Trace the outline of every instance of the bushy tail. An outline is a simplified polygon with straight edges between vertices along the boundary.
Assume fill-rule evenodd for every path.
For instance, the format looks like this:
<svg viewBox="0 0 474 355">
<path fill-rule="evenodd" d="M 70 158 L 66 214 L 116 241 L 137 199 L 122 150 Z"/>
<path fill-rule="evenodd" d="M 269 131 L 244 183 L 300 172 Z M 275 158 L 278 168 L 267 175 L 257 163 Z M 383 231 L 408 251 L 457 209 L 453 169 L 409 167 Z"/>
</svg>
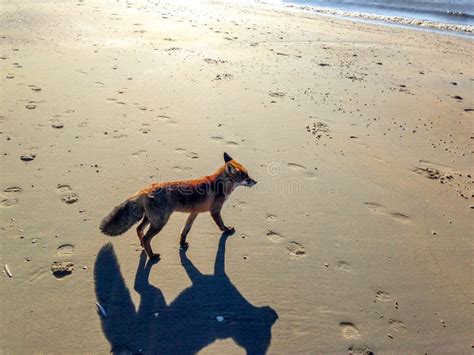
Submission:
<svg viewBox="0 0 474 355">
<path fill-rule="evenodd" d="M 110 236 L 116 236 L 124 233 L 142 218 L 144 211 L 142 206 L 134 200 L 127 200 L 114 208 L 111 213 L 101 220 L 100 227 L 99 227 L 102 232 L 103 233 Z"/>
</svg>

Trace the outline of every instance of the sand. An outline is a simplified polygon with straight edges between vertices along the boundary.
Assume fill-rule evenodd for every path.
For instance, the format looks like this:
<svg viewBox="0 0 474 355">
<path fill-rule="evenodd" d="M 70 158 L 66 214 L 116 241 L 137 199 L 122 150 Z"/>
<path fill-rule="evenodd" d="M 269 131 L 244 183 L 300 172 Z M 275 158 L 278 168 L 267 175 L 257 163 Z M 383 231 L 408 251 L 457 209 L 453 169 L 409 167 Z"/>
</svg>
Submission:
<svg viewBox="0 0 474 355">
<path fill-rule="evenodd" d="M 1 312 L 0 353 L 73 353 L 142 352 L 223 354 L 258 353 L 392 353 L 465 354 L 472 352 L 473 296 L 472 275 L 473 166 L 472 149 L 474 42 L 466 38 L 273 9 L 268 7 L 216 2 L 196 3 L 74 1 L 62 2 L 4 0 L 1 5 L 1 79 L 0 261 L 4 271 L 0 278 Z M 244 165 L 259 183 L 253 188 L 238 187 L 222 211 L 225 222 L 237 229 L 233 236 L 221 235 L 208 214 L 199 215 L 188 237 L 190 248 L 185 254 L 178 249 L 179 234 L 187 215 L 176 213 L 152 244 L 162 258 L 157 264 L 146 263 L 134 229 L 115 239 L 99 233 L 99 220 L 124 199 L 152 182 L 197 177 L 211 173 L 221 165 L 224 150 Z"/>
</svg>

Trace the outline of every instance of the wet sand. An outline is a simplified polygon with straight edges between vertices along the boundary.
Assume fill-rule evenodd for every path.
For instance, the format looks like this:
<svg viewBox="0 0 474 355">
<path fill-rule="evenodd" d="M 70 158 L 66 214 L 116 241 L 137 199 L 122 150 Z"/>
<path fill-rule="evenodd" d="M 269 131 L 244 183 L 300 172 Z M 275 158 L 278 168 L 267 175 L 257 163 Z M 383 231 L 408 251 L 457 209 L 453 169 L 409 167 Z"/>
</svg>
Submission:
<svg viewBox="0 0 474 355">
<path fill-rule="evenodd" d="M 257 353 L 471 353 L 472 347 L 473 300 L 472 273 L 473 164 L 472 149 L 474 46 L 470 39 L 254 6 L 211 2 L 198 5 L 138 2 L 73 1 L 69 2 L 2 1 L 0 15 L 1 32 L 0 193 L 1 328 L 0 351 L 6 353 L 104 353 L 108 352 Z M 187 215 L 176 213 L 152 244 L 162 258 L 157 264 L 146 264 L 134 228 L 116 239 L 102 235 L 98 228 L 101 219 L 126 198 L 152 182 L 200 177 L 220 167 L 224 150 L 244 165 L 259 183 L 252 189 L 238 188 L 223 208 L 223 221 L 237 229 L 233 236 L 221 235 L 208 214 L 199 215 L 188 237 L 190 249 L 180 254 L 177 241 Z"/>
</svg>

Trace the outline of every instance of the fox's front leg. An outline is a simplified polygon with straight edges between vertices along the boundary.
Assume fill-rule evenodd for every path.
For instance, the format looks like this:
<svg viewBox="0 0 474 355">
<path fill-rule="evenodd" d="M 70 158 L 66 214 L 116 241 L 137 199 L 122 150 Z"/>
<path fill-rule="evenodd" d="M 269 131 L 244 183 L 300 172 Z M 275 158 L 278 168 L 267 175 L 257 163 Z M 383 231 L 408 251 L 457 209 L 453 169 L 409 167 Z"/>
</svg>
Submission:
<svg viewBox="0 0 474 355">
<path fill-rule="evenodd" d="M 211 211 L 211 215 L 213 219 L 221 231 L 226 232 L 232 232 L 235 230 L 234 227 L 229 227 L 225 226 L 220 213 L 220 208 L 219 210 L 213 211 Z"/>
<path fill-rule="evenodd" d="M 185 250 L 187 249 L 189 245 L 186 241 L 187 234 L 188 234 L 192 226 L 192 225 L 198 214 L 199 213 L 191 213 L 188 217 L 188 218 L 184 227 L 181 233 L 180 242 L 180 247 Z"/>
</svg>

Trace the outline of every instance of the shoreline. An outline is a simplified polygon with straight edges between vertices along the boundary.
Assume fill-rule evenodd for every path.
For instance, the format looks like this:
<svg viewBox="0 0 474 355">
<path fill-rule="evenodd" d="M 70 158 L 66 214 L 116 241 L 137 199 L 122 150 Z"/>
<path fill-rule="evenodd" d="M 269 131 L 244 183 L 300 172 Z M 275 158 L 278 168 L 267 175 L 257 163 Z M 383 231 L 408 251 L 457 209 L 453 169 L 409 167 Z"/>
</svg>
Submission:
<svg viewBox="0 0 474 355">
<path fill-rule="evenodd" d="M 386 15 L 364 12 L 343 10 L 320 7 L 316 5 L 308 5 L 260 0 L 257 0 L 256 3 L 273 7 L 273 8 L 299 11 L 326 16 L 332 16 L 343 19 L 356 19 L 370 23 L 374 23 L 384 25 L 399 25 L 404 27 L 425 30 L 433 30 L 436 32 L 459 35 L 468 36 L 474 32 L 474 25 L 467 25 L 436 21 L 413 18 L 402 16 Z"/>
</svg>

